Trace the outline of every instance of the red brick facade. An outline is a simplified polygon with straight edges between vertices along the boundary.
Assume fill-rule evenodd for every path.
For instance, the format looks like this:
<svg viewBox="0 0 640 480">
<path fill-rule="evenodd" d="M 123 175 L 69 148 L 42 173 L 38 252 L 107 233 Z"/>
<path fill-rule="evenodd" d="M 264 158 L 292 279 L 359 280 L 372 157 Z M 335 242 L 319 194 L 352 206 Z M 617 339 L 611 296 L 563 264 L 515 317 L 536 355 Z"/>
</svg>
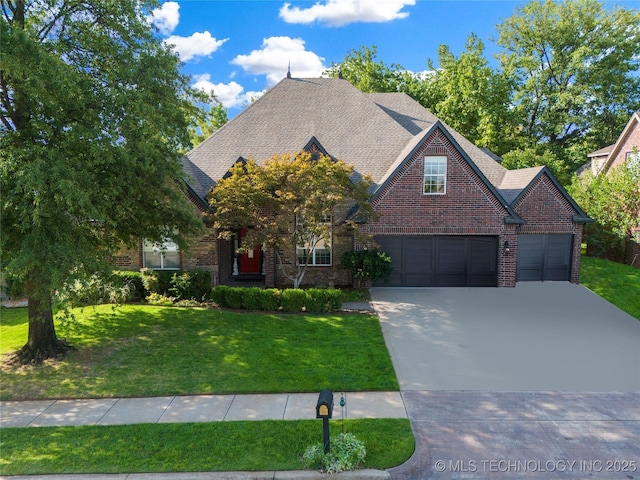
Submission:
<svg viewBox="0 0 640 480">
<path fill-rule="evenodd" d="M 582 224 L 572 221 L 576 212 L 565 195 L 546 173 L 542 173 L 519 197 L 510 207 L 525 221 L 521 224 L 505 221 L 512 215 L 487 183 L 441 130 L 436 128 L 386 182 L 373 199 L 373 205 L 379 217 L 375 220 L 361 226 L 363 233 L 371 235 L 480 236 L 493 236 L 497 238 L 497 287 L 512 287 L 516 284 L 519 235 L 561 233 L 574 235 L 573 260 L 571 270 L 571 281 L 577 284 L 579 277 Z M 233 242 L 219 240 L 212 231 L 192 245 L 188 254 L 181 255 L 181 269 L 201 269 L 211 271 L 213 284 L 233 282 Z M 343 286 L 351 284 L 350 273 L 340 266 L 340 256 L 354 247 L 353 233 L 346 228 L 336 226 L 332 240 L 332 265 L 325 267 L 308 267 L 303 284 L 319 286 Z M 424 194 L 424 160 L 425 156 L 447 156 L 446 194 Z M 285 285 L 290 283 L 283 275 L 273 251 L 263 251 L 265 286 Z M 137 252 L 123 252 L 114 259 L 118 267 L 124 269 L 139 269 L 142 265 L 142 248 Z M 295 260 L 281 254 L 287 267 Z M 314 144 L 310 146 L 314 151 L 318 148 Z"/>
</svg>

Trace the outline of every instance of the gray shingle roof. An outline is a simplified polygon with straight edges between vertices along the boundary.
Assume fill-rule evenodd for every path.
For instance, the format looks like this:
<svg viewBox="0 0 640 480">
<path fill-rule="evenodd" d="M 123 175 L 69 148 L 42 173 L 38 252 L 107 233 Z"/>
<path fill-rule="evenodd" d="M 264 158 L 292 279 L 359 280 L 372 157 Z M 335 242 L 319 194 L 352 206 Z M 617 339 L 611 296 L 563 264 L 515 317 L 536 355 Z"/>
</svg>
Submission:
<svg viewBox="0 0 640 480">
<path fill-rule="evenodd" d="M 379 186 L 403 159 L 438 121 L 434 115 L 404 93 L 362 93 L 346 80 L 331 78 L 299 79 L 288 77 L 280 82 L 251 105 L 185 156 L 183 162 L 188 181 L 194 192 L 204 198 L 206 194 L 240 157 L 263 162 L 276 154 L 293 153 L 302 150 L 313 136 L 330 155 L 353 165 L 357 175 L 371 174 L 375 183 Z M 541 168 L 507 171 L 495 158 L 473 144 L 446 124 L 442 124 L 483 174 L 510 204 Z"/>
<path fill-rule="evenodd" d="M 526 188 L 545 167 L 541 166 L 533 167 L 515 170 L 506 170 L 505 174 L 501 182 L 497 187 L 499 191 L 508 204 L 510 204 L 517 198 L 524 188 Z"/>
</svg>

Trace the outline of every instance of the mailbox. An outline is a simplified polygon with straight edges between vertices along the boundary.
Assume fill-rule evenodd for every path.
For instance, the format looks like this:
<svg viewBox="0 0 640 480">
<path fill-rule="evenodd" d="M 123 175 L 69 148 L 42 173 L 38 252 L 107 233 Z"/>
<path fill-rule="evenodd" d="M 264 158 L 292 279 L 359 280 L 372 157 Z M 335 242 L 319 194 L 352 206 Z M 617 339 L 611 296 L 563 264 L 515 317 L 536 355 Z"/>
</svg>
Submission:
<svg viewBox="0 0 640 480">
<path fill-rule="evenodd" d="M 332 418 L 332 413 L 334 404 L 333 399 L 333 391 L 326 389 L 320 392 L 319 395 L 316 407 L 316 418 L 324 418 L 328 419 Z"/>
</svg>

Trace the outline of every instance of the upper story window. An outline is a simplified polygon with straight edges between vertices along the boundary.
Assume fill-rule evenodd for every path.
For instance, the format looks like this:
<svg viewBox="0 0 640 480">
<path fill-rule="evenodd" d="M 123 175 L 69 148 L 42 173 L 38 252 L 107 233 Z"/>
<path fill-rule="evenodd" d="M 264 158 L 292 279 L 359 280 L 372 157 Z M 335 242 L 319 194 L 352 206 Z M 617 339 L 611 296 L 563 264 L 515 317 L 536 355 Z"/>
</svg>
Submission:
<svg viewBox="0 0 640 480">
<path fill-rule="evenodd" d="M 447 163 L 447 156 L 427 156 L 424 160 L 424 194 L 446 194 Z"/>
<path fill-rule="evenodd" d="M 143 264 L 146 268 L 158 270 L 162 270 L 166 269 L 171 270 L 176 270 L 180 268 L 180 262 L 178 246 L 170 240 L 167 240 L 160 244 L 151 242 L 144 240 L 143 245 Z"/>
</svg>

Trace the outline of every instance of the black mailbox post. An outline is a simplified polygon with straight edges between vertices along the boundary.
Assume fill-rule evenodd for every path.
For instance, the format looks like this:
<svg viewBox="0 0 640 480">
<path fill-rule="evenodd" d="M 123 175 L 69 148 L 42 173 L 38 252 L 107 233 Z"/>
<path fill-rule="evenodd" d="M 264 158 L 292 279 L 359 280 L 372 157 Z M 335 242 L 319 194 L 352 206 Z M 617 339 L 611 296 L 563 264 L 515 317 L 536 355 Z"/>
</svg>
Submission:
<svg viewBox="0 0 640 480">
<path fill-rule="evenodd" d="M 329 421 L 330 417 L 331 419 L 334 404 L 333 399 L 333 391 L 326 389 L 320 392 L 319 395 L 316 407 L 316 418 L 323 418 L 323 436 L 324 452 L 327 453 L 330 451 Z"/>
</svg>

